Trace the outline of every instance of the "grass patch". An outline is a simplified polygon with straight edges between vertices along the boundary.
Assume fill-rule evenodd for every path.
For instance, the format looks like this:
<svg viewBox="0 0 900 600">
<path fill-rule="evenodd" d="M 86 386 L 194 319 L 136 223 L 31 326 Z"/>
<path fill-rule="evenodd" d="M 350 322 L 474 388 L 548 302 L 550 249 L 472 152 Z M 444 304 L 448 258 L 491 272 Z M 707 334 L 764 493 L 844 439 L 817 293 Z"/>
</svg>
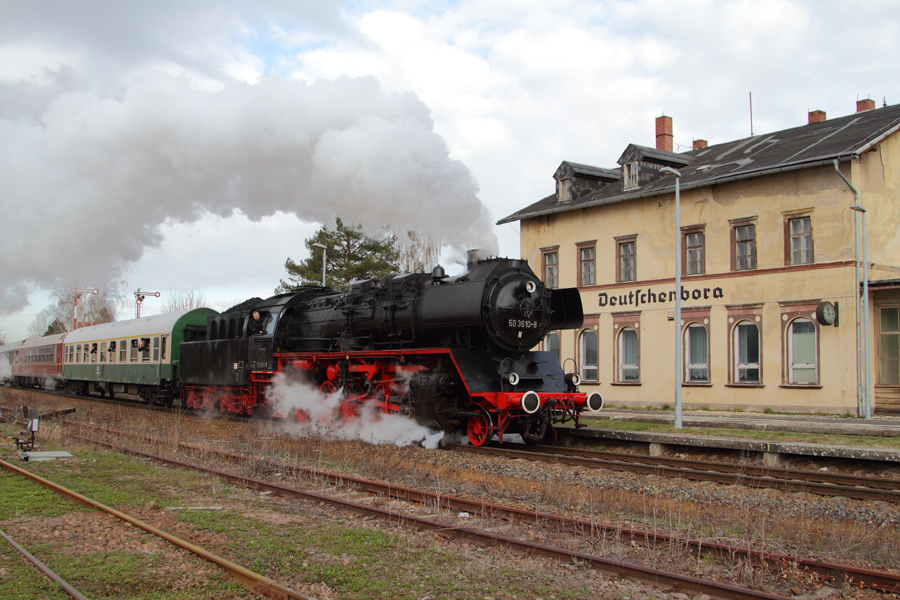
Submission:
<svg viewBox="0 0 900 600">
<path fill-rule="evenodd" d="M 10 545 L 0 537 L 0 593 L 0 598 L 11 600 L 33 600 L 37 598 L 44 600 L 65 600 L 71 598 L 54 583 L 45 577 L 34 567 L 29 563 Z M 6 480 L 0 480 L 0 486 L 6 484 Z M 0 494 L 1 498 L 6 494 Z"/>
<path fill-rule="evenodd" d="M 47 518 L 54 517 L 75 512 L 86 512 L 88 509 L 74 503 L 62 502 L 59 495 L 44 487 L 3 469 L 0 473 L 0 521 L 15 518 L 33 516 Z"/>
<path fill-rule="evenodd" d="M 180 514 L 180 519 L 190 522 L 197 528 L 226 533 L 232 540 L 229 550 L 241 558 L 237 561 L 258 572 L 279 580 L 298 578 L 308 584 L 321 582 L 333 589 L 340 589 L 342 597 L 369 599 L 413 600 L 426 596 L 437 599 L 500 597 L 507 598 L 533 597 L 537 589 L 539 597 L 580 598 L 589 592 L 582 589 L 561 589 L 552 577 L 536 573 L 525 573 L 509 567 L 519 559 L 488 553 L 474 553 L 470 556 L 461 556 L 435 544 L 430 532 L 411 540 L 395 532 L 353 526 L 352 519 L 323 522 L 321 516 L 300 516 L 296 522 L 275 525 L 225 510 L 214 515 L 197 511 Z M 495 563 L 485 571 L 485 563 Z"/>
</svg>

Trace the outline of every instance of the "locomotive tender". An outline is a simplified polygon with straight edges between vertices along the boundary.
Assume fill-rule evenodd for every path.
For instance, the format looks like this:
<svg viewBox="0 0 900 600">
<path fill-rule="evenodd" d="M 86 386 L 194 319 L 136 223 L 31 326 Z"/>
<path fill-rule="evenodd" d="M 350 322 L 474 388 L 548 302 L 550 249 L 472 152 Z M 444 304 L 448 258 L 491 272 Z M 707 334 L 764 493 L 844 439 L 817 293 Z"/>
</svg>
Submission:
<svg viewBox="0 0 900 600">
<path fill-rule="evenodd" d="M 277 378 L 311 385 L 326 393 L 342 392 L 339 417 L 354 419 L 366 404 L 384 413 L 414 417 L 419 423 L 453 433 L 464 429 L 473 445 L 485 445 L 496 433 L 502 443 L 504 434 L 519 433 L 527 444 L 556 440 L 553 424 L 578 420 L 582 411 L 597 412 L 604 406 L 600 394 L 578 392 L 579 373 L 565 373 L 553 353 L 533 350 L 550 330 L 577 329 L 584 321 L 578 289 L 551 289 L 542 284 L 524 260 L 495 258 L 469 263 L 466 275 L 448 278 L 439 265 L 433 271 L 354 282 L 347 293 L 312 286 L 266 299 L 251 299 L 221 314 L 206 308 L 87 327 L 62 335 L 23 341 L 3 347 L 17 383 L 30 386 L 55 381 L 78 393 L 137 394 L 149 402 L 171 405 L 179 400 L 184 408 L 248 415 L 260 414 L 305 419 L 306 414 L 277 415 L 268 393 Z M 263 322 L 262 333 L 249 334 L 248 325 L 251 313 L 260 312 Z"/>
<path fill-rule="evenodd" d="M 274 411 L 267 403 L 267 390 L 277 374 L 313 385 L 327 393 L 343 389 L 342 416 L 351 419 L 364 404 L 373 404 L 383 412 L 413 416 L 422 424 L 452 432 L 465 428 L 472 445 L 485 445 L 496 433 L 502 442 L 504 433 L 519 433 L 528 444 L 555 438 L 554 423 L 577 421 L 582 410 L 599 411 L 603 403 L 601 395 L 578 392 L 579 374 L 565 374 L 553 353 L 532 350 L 550 330 L 579 328 L 583 323 L 583 310 L 577 289 L 548 289 L 523 260 L 494 258 L 470 263 L 467 274 L 449 279 L 438 265 L 431 274 L 416 273 L 355 282 L 346 294 L 317 286 L 248 303 L 209 318 L 206 341 L 182 344 L 181 380 L 186 407 L 197 409 L 214 409 L 241 414 Z M 246 335 L 248 316 L 258 310 L 266 324 L 263 334 Z"/>
</svg>

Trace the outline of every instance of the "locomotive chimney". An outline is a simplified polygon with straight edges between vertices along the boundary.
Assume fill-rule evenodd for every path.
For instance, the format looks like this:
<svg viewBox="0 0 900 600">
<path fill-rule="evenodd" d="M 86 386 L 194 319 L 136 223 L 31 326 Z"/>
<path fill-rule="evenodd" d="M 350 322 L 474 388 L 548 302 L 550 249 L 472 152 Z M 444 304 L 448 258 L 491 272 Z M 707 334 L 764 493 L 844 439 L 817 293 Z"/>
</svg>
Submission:
<svg viewBox="0 0 900 600">
<path fill-rule="evenodd" d="M 470 272 L 476 266 L 480 253 L 480 249 L 472 249 L 467 251 L 467 272 Z"/>
</svg>

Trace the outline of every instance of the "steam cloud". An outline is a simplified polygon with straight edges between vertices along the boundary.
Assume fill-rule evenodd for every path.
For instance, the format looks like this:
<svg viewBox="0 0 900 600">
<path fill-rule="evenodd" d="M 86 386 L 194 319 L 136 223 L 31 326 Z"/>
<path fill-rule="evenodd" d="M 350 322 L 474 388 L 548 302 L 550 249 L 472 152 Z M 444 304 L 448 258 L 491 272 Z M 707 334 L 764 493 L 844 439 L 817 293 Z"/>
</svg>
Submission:
<svg viewBox="0 0 900 600">
<path fill-rule="evenodd" d="M 38 119 L 0 117 L 0 207 L 6 217 L 0 221 L 0 255 L 17 257 L 0 265 L 0 312 L 10 312 L 25 306 L 30 286 L 48 287 L 62 273 L 90 279 L 111 277 L 161 242 L 160 226 L 168 221 L 194 222 L 206 213 L 227 216 L 239 210 L 254 221 L 279 212 L 295 214 L 303 220 L 332 224 L 336 214 L 374 234 L 388 223 L 398 232 L 419 231 L 458 251 L 476 247 L 495 255 L 498 246 L 487 207 L 477 198 L 477 186 L 465 164 L 451 159 L 445 142 L 434 130 L 428 108 L 413 94 L 386 94 L 374 78 L 343 79 L 306 84 L 272 76 L 252 85 L 229 81 L 217 92 L 198 91 L 187 80 L 155 72 L 112 96 L 77 91 L 59 95 Z"/>
<path fill-rule="evenodd" d="M 436 448 L 444 436 L 443 432 L 435 432 L 408 417 L 393 414 L 387 415 L 379 413 L 369 404 L 364 404 L 359 419 L 351 421 L 335 419 L 339 405 L 344 396 L 341 389 L 329 395 L 307 384 L 288 381 L 280 374 L 267 394 L 276 413 L 284 415 L 291 419 L 295 410 L 305 411 L 310 420 L 306 422 L 289 423 L 283 426 L 296 435 L 305 437 L 320 436 L 334 440 L 360 440 L 374 444 L 391 444 L 399 446 L 420 445 L 426 448 Z"/>
</svg>

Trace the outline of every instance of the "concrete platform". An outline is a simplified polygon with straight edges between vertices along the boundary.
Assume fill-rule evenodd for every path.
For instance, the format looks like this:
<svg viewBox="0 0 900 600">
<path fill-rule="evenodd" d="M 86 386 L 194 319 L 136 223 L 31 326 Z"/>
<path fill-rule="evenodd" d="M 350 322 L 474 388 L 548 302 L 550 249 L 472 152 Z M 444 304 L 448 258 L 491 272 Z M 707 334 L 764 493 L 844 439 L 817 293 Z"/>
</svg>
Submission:
<svg viewBox="0 0 900 600">
<path fill-rule="evenodd" d="M 587 428 L 559 427 L 560 443 L 570 444 L 579 439 L 606 440 L 618 444 L 646 444 L 648 453 L 652 455 L 672 454 L 692 448 L 717 449 L 725 451 L 757 454 L 764 464 L 772 466 L 779 464 L 784 455 L 857 460 L 896 463 L 900 464 L 900 450 L 868 447 L 864 444 L 844 445 L 768 441 L 732 437 L 675 433 L 656 433 L 591 427 Z M 900 436 L 900 417 L 879 417 L 868 420 L 863 419 L 796 415 L 778 415 L 731 413 L 682 413 L 682 425 L 687 427 L 720 428 L 839 435 L 893 437 Z M 608 419 L 638 422 L 673 424 L 675 415 L 671 412 L 639 411 L 604 411 L 601 416 Z"/>
<path fill-rule="evenodd" d="M 27 452 L 21 452 L 19 456 L 21 460 L 32 462 L 48 461 L 53 460 L 61 460 L 74 459 L 75 457 L 68 452 L 64 451 L 31 451 Z"/>
<path fill-rule="evenodd" d="M 722 428 L 767 431 L 782 431 L 796 433 L 816 433 L 846 435 L 900 437 L 900 417 L 880 416 L 868 420 L 854 417 L 836 417 L 801 415 L 782 415 L 755 413 L 741 413 L 702 411 L 692 411 L 682 413 L 682 423 L 684 427 Z M 670 411 L 617 411 L 604 409 L 598 415 L 603 418 L 615 420 L 667 424 L 674 424 L 674 413 Z"/>
</svg>

